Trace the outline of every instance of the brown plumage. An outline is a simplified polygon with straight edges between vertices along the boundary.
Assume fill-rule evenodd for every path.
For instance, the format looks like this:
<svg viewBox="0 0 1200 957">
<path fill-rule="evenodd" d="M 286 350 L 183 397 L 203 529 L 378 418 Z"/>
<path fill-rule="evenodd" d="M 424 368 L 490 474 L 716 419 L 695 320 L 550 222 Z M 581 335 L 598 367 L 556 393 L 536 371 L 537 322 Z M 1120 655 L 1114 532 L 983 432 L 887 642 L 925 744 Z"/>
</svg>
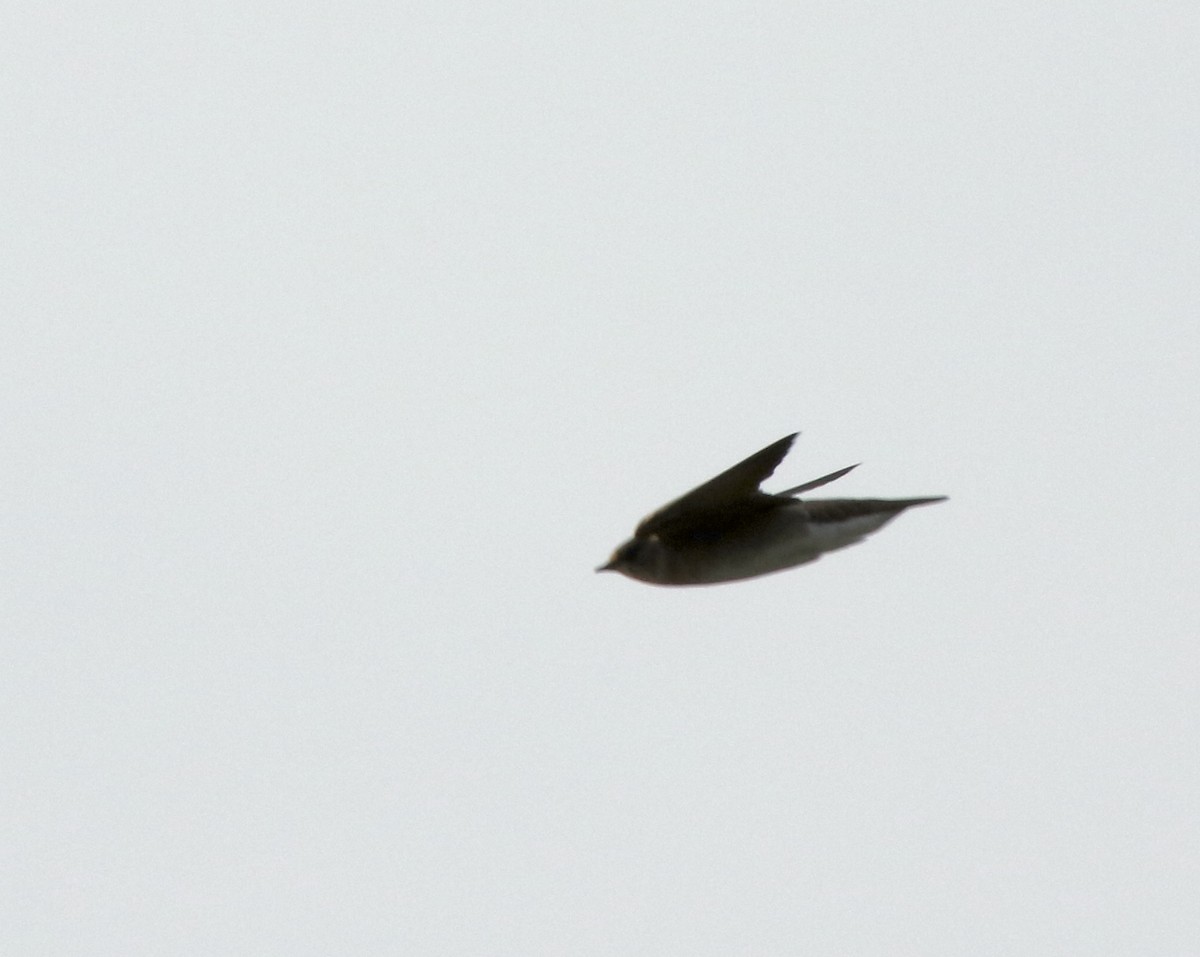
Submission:
<svg viewBox="0 0 1200 957">
<path fill-rule="evenodd" d="M 617 549 L 608 563 L 596 570 L 613 570 L 647 583 L 667 585 L 707 584 L 755 577 L 815 560 L 824 552 L 854 544 L 910 507 L 944 500 L 944 496 L 898 499 L 834 499 L 800 500 L 794 496 L 830 483 L 858 466 L 851 465 L 777 494 L 760 491 L 759 485 L 772 474 L 797 437 L 795 432 L 762 449 L 646 517 L 637 527 L 633 538 Z"/>
</svg>

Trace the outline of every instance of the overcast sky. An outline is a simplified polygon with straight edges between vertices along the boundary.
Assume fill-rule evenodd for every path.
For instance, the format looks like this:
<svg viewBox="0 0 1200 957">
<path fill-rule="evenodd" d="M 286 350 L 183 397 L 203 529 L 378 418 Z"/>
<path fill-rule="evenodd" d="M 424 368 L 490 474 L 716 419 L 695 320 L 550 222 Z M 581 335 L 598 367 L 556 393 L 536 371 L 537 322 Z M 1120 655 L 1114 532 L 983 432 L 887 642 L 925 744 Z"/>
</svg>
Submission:
<svg viewBox="0 0 1200 957">
<path fill-rule="evenodd" d="M 812 3 L 218 3 L 28 4 L 6 11 L 0 37 L 4 125 L 0 302 L 0 875 L 0 926 L 11 954 L 330 955 L 1005 955 L 1200 956 L 1200 613 L 1196 491 L 1200 470 L 1200 10 L 1194 2 Z M 592 571 L 646 512 L 793 430 L 804 432 L 768 489 L 864 462 L 824 494 L 874 497 L 949 494 L 950 502 L 906 513 L 866 543 L 783 574 L 717 587 L 664 590 Z"/>
</svg>

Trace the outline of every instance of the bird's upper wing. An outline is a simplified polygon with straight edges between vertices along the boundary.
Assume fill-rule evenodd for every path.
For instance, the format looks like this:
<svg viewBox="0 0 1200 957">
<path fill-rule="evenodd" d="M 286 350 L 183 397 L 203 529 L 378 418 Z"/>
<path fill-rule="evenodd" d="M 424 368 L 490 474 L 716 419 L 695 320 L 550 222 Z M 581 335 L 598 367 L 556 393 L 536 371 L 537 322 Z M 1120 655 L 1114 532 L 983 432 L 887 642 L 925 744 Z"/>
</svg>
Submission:
<svg viewBox="0 0 1200 957">
<path fill-rule="evenodd" d="M 798 433 L 793 433 L 757 452 L 648 516 L 637 527 L 635 534 L 639 537 L 663 533 L 690 516 L 748 505 L 755 506 L 759 497 L 763 499 L 762 505 L 768 505 L 773 496 L 757 491 L 762 482 L 771 475 L 787 453 Z"/>
</svg>

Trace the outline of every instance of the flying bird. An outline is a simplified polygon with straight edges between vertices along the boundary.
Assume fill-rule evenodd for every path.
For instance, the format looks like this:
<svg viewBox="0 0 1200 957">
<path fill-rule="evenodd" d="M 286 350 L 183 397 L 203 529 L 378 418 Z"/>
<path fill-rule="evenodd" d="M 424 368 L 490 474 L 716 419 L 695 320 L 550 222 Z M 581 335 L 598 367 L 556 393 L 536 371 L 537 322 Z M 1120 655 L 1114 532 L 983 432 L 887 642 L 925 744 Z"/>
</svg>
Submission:
<svg viewBox="0 0 1200 957">
<path fill-rule="evenodd" d="M 802 500 L 795 497 L 834 481 L 858 466 L 852 465 L 776 494 L 759 489 L 786 455 L 798 433 L 792 433 L 761 450 L 648 516 L 638 525 L 632 538 L 616 549 L 609 561 L 595 571 L 615 571 L 634 579 L 656 585 L 704 585 L 746 579 L 776 572 L 815 560 L 824 553 L 856 543 L 911 507 L 945 500 L 945 496 L 898 499 L 830 499 Z"/>
</svg>

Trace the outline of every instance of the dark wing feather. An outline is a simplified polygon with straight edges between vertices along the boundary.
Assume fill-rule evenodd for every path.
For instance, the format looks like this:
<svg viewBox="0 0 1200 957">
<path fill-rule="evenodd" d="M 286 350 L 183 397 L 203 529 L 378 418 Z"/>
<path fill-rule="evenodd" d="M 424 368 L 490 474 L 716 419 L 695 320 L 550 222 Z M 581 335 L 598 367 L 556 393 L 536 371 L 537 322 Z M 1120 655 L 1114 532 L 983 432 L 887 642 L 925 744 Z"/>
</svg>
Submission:
<svg viewBox="0 0 1200 957">
<path fill-rule="evenodd" d="M 762 482 L 771 475 L 787 453 L 798 433 L 793 433 L 771 444 L 663 507 L 643 520 L 634 533 L 639 537 L 662 533 L 693 515 L 749 506 L 752 511 L 771 506 L 773 497 L 757 490 Z"/>
<path fill-rule="evenodd" d="M 775 494 L 779 496 L 794 496 L 830 483 L 843 476 L 858 467 L 859 462 L 816 479 L 807 482 L 795 487 Z"/>
</svg>

